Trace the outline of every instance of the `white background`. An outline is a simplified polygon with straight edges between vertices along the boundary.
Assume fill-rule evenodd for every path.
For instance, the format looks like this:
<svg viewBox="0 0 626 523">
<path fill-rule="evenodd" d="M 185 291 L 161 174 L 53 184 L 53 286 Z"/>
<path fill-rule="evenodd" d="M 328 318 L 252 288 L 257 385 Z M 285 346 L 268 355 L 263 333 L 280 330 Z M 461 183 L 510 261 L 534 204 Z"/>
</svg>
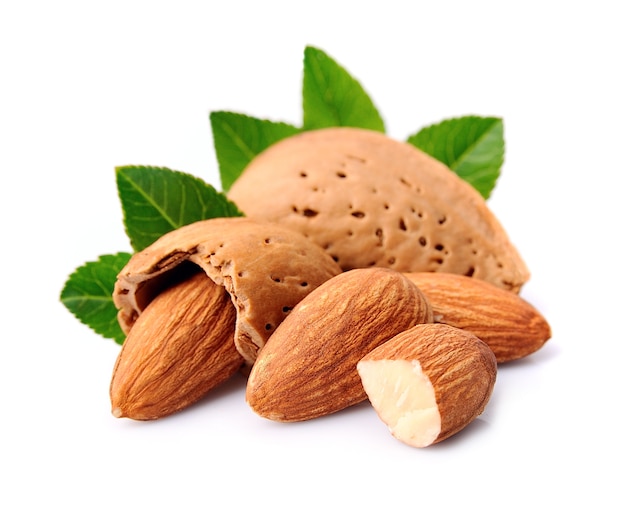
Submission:
<svg viewBox="0 0 626 523">
<path fill-rule="evenodd" d="M 625 296 L 623 246 L 626 118 L 624 68 L 626 40 L 618 1 L 440 2 L 315 1 L 127 2 L 1 2 L 0 7 L 0 118 L 2 327 L 0 465 L 0 521 L 229 521 L 271 518 L 275 521 L 452 521 L 480 517 L 482 521 L 624 521 L 623 373 Z M 553 327 L 553 338 L 535 356 L 501 368 L 492 401 L 479 419 L 458 436 L 427 449 L 411 449 L 391 438 L 368 404 L 316 421 L 282 426 L 259 418 L 244 404 L 244 381 L 236 379 L 187 412 L 154 423 L 115 419 L 109 412 L 108 386 L 118 347 L 82 326 L 58 301 L 66 277 L 78 266 L 101 255 L 129 249 L 116 192 L 113 167 L 130 163 L 168 166 L 219 184 L 208 117 L 210 111 L 231 110 L 273 120 L 300 124 L 302 57 L 306 44 L 322 48 L 360 80 L 384 116 L 389 135 L 402 140 L 421 127 L 444 118 L 472 114 L 501 116 L 505 121 L 506 162 L 490 204 L 528 263 L 533 277 L 521 293 L 544 313 Z"/>
</svg>

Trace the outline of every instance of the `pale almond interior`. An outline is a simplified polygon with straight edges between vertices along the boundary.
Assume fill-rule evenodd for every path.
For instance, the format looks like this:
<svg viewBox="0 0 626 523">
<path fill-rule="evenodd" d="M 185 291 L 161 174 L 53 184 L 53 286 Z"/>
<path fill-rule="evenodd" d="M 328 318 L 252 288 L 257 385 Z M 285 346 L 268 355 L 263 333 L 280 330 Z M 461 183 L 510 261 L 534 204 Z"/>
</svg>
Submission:
<svg viewBox="0 0 626 523">
<path fill-rule="evenodd" d="M 380 418 L 388 427 L 392 435 L 404 443 L 414 447 L 424 448 L 435 442 L 441 431 L 441 417 L 437 404 L 434 387 L 418 361 L 394 360 L 384 359 L 382 360 L 364 360 L 359 362 L 357 367 L 363 386 L 372 405 Z"/>
</svg>

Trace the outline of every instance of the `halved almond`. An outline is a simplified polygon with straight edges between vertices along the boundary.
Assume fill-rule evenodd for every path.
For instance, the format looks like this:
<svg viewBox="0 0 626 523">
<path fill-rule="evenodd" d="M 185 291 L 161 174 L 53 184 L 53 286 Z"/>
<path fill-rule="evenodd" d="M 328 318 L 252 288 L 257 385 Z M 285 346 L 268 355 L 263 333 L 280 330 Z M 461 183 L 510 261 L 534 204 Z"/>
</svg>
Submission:
<svg viewBox="0 0 626 523">
<path fill-rule="evenodd" d="M 425 324 L 416 326 L 392 338 L 369 353 L 358 362 L 357 369 L 370 402 L 393 436 L 407 445 L 420 448 L 437 443 L 455 434 L 464 428 L 482 413 L 490 398 L 496 381 L 497 366 L 494 354 L 487 345 L 471 333 L 443 324 Z"/>
</svg>

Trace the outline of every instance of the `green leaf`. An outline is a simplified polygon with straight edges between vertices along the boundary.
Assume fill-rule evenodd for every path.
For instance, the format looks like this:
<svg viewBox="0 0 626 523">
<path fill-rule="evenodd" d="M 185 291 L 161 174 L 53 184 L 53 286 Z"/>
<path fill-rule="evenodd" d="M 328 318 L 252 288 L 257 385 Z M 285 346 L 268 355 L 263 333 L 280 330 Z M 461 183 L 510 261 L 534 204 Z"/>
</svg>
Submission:
<svg viewBox="0 0 626 523">
<path fill-rule="evenodd" d="M 475 187 L 485 199 L 489 197 L 499 176 L 504 159 L 505 144 L 503 130 L 503 122 L 501 118 L 492 117 L 466 116 L 446 120 L 422 129 L 407 139 L 407 141 L 439 160 L 448 166 L 462 178 Z"/>
<path fill-rule="evenodd" d="M 241 216 L 241 212 L 234 204 L 212 186 L 189 174 L 158 167 L 142 166 L 124 166 L 116 168 L 117 187 L 123 210 L 126 232 L 135 251 L 142 250 L 166 233 L 187 224 L 206 219 L 218 217 Z"/>
<path fill-rule="evenodd" d="M 210 118 L 215 150 L 219 168 L 222 187 L 222 191 L 228 191 L 250 161 L 267 147 L 280 140 L 299 133 L 300 129 L 289 124 L 259 119 L 238 113 L 219 111 L 210 113 Z"/>
<path fill-rule="evenodd" d="M 338 126 L 355 127 L 369 129 L 385 133 L 384 122 L 374 104 L 359 82 L 354 78 L 340 65 L 320 49 L 309 46 L 305 48 L 304 59 L 303 90 L 303 128 L 308 129 L 315 129 Z"/>
<path fill-rule="evenodd" d="M 132 254 L 121 252 L 116 254 L 100 256 L 97 261 L 88 262 L 75 270 L 68 278 L 60 295 L 60 301 L 78 320 L 106 338 L 110 338 L 121 344 L 125 337 L 117 320 L 117 309 L 113 302 L 112 295 L 117 276 L 130 259 Z"/>
</svg>

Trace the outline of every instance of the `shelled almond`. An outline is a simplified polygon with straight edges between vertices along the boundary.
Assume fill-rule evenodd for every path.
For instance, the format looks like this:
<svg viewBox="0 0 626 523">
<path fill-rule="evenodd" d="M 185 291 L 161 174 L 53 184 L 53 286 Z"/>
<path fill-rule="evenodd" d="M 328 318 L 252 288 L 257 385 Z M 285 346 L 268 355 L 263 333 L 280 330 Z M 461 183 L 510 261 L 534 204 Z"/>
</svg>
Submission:
<svg viewBox="0 0 626 523">
<path fill-rule="evenodd" d="M 497 365 L 494 353 L 484 342 L 469 332 L 442 324 L 429 324 L 416 326 L 392 338 L 369 353 L 358 362 L 357 368 L 370 401 L 379 416 L 396 438 L 410 446 L 425 447 L 447 439 L 464 428 L 483 412 L 490 398 L 496 381 Z"/>
<path fill-rule="evenodd" d="M 302 421 L 333 413 L 360 402 L 366 398 L 356 367 L 360 358 L 395 335 L 417 324 L 432 321 L 432 312 L 429 304 L 417 287 L 399 272 L 381 268 L 349 270 L 325 282 L 301 301 L 275 331 L 259 353 L 248 380 L 245 399 L 255 412 L 264 417 L 278 421 Z"/>
<path fill-rule="evenodd" d="M 498 363 L 519 359 L 529 355 L 541 348 L 551 336 L 550 326 L 544 316 L 532 305 L 517 294 L 509 292 L 482 280 L 449 273 L 420 273 L 404 273 L 425 295 L 432 306 L 435 322 L 447 324 L 471 332 L 487 343 L 496 356 Z"/>
</svg>

